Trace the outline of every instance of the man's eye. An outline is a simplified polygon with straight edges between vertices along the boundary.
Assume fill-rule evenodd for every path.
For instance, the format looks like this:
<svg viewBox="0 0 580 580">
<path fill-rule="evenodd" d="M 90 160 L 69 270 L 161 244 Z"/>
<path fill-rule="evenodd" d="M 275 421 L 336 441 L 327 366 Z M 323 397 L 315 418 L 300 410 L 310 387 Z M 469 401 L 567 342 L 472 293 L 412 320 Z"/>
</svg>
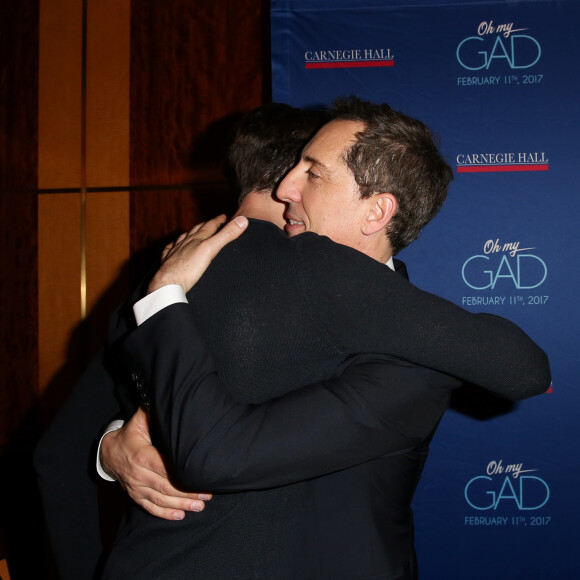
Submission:
<svg viewBox="0 0 580 580">
<path fill-rule="evenodd" d="M 306 171 L 310 179 L 317 179 L 321 176 L 315 173 L 310 169 Z"/>
</svg>

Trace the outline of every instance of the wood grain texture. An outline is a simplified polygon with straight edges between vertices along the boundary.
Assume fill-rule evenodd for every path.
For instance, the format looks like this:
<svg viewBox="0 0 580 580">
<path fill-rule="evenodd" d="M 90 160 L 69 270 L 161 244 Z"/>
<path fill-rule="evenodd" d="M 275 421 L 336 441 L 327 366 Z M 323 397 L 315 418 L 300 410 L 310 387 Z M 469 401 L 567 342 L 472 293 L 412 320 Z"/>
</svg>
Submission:
<svg viewBox="0 0 580 580">
<path fill-rule="evenodd" d="M 0 289 L 0 361 L 5 385 L 0 391 L 0 455 L 10 477 L 3 477 L 12 508 L 0 522 L 0 532 L 10 532 L 9 563 L 13 578 L 56 578 L 45 553 L 40 506 L 36 500 L 30 455 L 38 434 L 75 383 L 95 345 L 87 337 L 100 336 L 109 312 L 125 293 L 128 255 L 134 282 L 153 265 L 165 243 L 200 220 L 235 209 L 235 201 L 221 170 L 228 130 L 237 115 L 259 105 L 268 92 L 269 66 L 267 0 L 86 0 L 3 0 L 0 4 L 0 266 L 4 277 Z M 80 252 L 82 196 L 78 192 L 84 187 L 102 189 L 86 194 L 87 276 L 88 318 L 80 323 Z M 83 39 L 83 7 L 87 7 L 87 36 Z M 83 41 L 87 49 L 83 68 Z M 81 83 L 85 71 L 86 93 Z"/>
<path fill-rule="evenodd" d="M 0 269 L 3 278 L 0 287 L 0 367 L 2 371 L 2 385 L 0 389 L 0 478 L 2 482 L 2 497 L 0 501 L 0 558 L 7 558 L 1 569 L 4 578 L 7 562 L 12 578 L 50 577 L 50 566 L 33 566 L 42 560 L 44 545 L 41 535 L 40 509 L 30 458 L 38 433 L 37 409 L 38 395 L 37 253 L 38 109 L 38 0 L 3 0 L 0 5 Z"/>
<path fill-rule="evenodd" d="M 132 285 L 136 284 L 157 262 L 165 245 L 176 238 L 183 232 L 192 228 L 195 224 L 222 213 L 232 215 L 236 208 L 235 197 L 226 182 L 204 183 L 193 185 L 186 189 L 166 189 L 131 192 L 131 263 Z"/>
<path fill-rule="evenodd" d="M 86 347 L 91 358 L 105 343 L 109 320 L 115 308 L 125 300 L 130 292 L 128 263 L 129 259 L 129 208 L 130 198 L 128 192 L 99 192 L 86 195 L 86 290 L 87 294 Z"/>
<path fill-rule="evenodd" d="M 15 435 L 24 418 L 31 410 L 37 394 L 38 354 L 37 327 L 37 201 L 36 194 L 38 129 L 37 124 L 38 100 L 38 6 L 35 0 L 8 0 L 0 4 L 0 233 L 0 267 L 2 274 L 0 289 L 0 362 L 3 386 L 0 390 L 0 452 L 4 451 Z"/>
<path fill-rule="evenodd" d="M 80 322 L 81 301 L 80 282 L 81 247 L 81 194 L 44 194 L 39 199 L 38 251 L 39 267 L 39 389 L 42 393 L 49 385 L 53 384 L 61 369 L 69 359 L 78 359 L 77 346 L 72 343 L 73 330 Z"/>
<path fill-rule="evenodd" d="M 64 189 L 81 187 L 82 167 L 82 152 L 81 148 L 82 126 L 82 3 L 77 0 L 44 0 L 40 2 L 39 25 L 39 135 L 38 184 L 39 188 Z"/>
<path fill-rule="evenodd" d="M 174 0 L 164 3 L 142 0 L 132 5 L 131 84 L 131 185 L 149 189 L 131 193 L 131 251 L 136 279 L 154 262 L 165 243 L 194 224 L 224 212 L 231 216 L 237 204 L 222 171 L 232 124 L 242 113 L 262 103 L 264 70 L 269 68 L 269 54 L 265 55 L 262 49 L 267 42 L 267 14 L 262 0 L 226 0 L 219 3 L 207 0 Z"/>
<path fill-rule="evenodd" d="M 38 0 L 3 0 L 0 5 L 0 192 L 16 191 L 33 192 L 37 187 L 38 105 Z"/>
<path fill-rule="evenodd" d="M 90 0 L 87 4 L 86 106 L 86 187 L 117 187 L 129 184 L 129 163 L 130 53 L 130 0 Z"/>
<path fill-rule="evenodd" d="M 219 163 L 224 156 L 224 133 L 228 126 L 227 118 L 233 114 L 247 111 L 261 103 L 263 90 L 262 19 L 263 13 L 261 0 L 225 0 L 218 2 L 207 0 L 174 0 L 164 3 L 153 0 L 133 2 L 132 14 L 131 77 L 131 184 L 135 185 L 188 183 L 194 179 L 193 169 Z"/>
</svg>

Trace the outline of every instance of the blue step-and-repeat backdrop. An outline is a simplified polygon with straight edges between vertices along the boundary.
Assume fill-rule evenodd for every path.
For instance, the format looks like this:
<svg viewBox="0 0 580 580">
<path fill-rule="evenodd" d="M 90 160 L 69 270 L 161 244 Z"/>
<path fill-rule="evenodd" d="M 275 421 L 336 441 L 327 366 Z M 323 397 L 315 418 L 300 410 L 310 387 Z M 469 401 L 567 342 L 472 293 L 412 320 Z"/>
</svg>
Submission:
<svg viewBox="0 0 580 580">
<path fill-rule="evenodd" d="M 479 392 L 463 393 L 445 416 L 432 445 L 430 458 L 415 498 L 416 543 L 422 580 L 580 579 L 580 395 L 577 366 L 579 361 L 580 209 L 580 3 L 576 0 L 479 1 L 271 0 L 273 100 L 303 107 L 330 103 L 336 97 L 351 94 L 390 105 L 427 123 L 441 137 L 441 147 L 456 174 L 447 203 L 417 241 L 399 256 L 407 262 L 413 283 L 469 309 L 502 315 L 521 325 L 551 356 L 553 392 L 517 404 L 503 405 Z"/>
</svg>

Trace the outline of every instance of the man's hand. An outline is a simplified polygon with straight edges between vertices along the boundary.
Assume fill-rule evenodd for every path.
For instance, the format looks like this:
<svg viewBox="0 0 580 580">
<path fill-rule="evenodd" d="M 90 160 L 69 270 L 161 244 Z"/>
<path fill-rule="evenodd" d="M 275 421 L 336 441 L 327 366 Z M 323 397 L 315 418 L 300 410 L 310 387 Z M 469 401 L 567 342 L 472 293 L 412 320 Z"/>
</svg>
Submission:
<svg viewBox="0 0 580 580">
<path fill-rule="evenodd" d="M 186 293 L 190 290 L 201 277 L 213 259 L 223 247 L 241 235 L 248 225 L 248 219 L 242 216 L 238 216 L 224 226 L 220 231 L 219 227 L 227 220 L 224 214 L 209 221 L 197 225 L 187 233 L 182 234 L 175 242 L 166 246 L 162 255 L 162 264 L 149 285 L 148 294 L 166 285 L 173 284 L 181 285 Z"/>
<path fill-rule="evenodd" d="M 182 520 L 185 516 L 185 511 L 203 511 L 206 501 L 211 499 L 211 494 L 185 493 L 175 488 L 169 481 L 162 457 L 151 442 L 147 414 L 140 408 L 123 427 L 106 435 L 101 443 L 101 465 L 109 475 L 116 479 L 135 502 L 152 515 L 169 520 Z"/>
</svg>

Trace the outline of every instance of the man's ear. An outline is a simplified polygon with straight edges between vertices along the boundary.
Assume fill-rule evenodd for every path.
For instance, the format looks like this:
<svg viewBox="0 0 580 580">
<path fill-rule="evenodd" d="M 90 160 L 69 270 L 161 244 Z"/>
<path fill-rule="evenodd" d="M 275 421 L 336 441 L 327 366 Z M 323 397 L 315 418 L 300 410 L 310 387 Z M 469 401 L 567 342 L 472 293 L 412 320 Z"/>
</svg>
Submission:
<svg viewBox="0 0 580 580">
<path fill-rule="evenodd" d="M 368 198 L 368 206 L 363 225 L 363 233 L 366 235 L 371 235 L 377 232 L 384 230 L 389 222 L 395 214 L 397 210 L 397 202 L 395 197 L 389 193 L 380 193 Z"/>
</svg>

